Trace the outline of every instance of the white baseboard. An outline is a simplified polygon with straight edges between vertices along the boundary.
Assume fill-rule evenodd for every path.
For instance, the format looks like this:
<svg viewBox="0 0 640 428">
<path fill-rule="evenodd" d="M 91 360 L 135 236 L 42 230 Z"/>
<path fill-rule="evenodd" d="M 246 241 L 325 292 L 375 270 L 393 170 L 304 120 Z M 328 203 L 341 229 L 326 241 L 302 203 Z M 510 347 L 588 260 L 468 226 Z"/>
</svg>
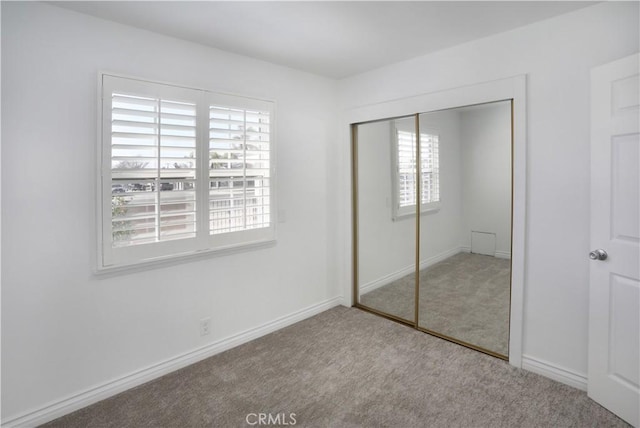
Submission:
<svg viewBox="0 0 640 428">
<path fill-rule="evenodd" d="M 134 387 L 152 380 L 179 369 L 278 330 L 342 304 L 342 295 L 308 307 L 277 319 L 194 350 L 137 371 L 62 399 L 51 402 L 37 409 L 15 416 L 8 417 L 1 422 L 2 427 L 32 427 L 45 423 Z"/>
<path fill-rule="evenodd" d="M 506 259 L 511 259 L 511 252 L 505 251 L 496 251 L 495 253 L 495 257 L 497 258 Z"/>
<path fill-rule="evenodd" d="M 522 368 L 573 387 L 585 391 L 587 390 L 587 376 L 565 368 L 560 367 L 552 363 L 525 355 L 522 356 Z"/>
<path fill-rule="evenodd" d="M 507 259 L 511 259 L 511 252 L 509 251 L 496 251 L 495 253 L 495 257 L 498 258 Z M 464 247 L 460 247 L 460 252 L 470 253 L 471 252 L 471 248 L 467 246 L 462 246 Z"/>
<path fill-rule="evenodd" d="M 365 284 L 360 287 L 360 293 L 365 294 L 381 287 L 389 284 L 416 271 L 413 265 L 412 265 L 391 273 L 382 277 L 376 279 Z M 425 259 L 420 262 L 420 271 L 461 252 L 461 248 L 457 247 L 434 256 Z"/>
<path fill-rule="evenodd" d="M 383 286 L 387 285 L 412 273 L 416 270 L 413 266 L 409 266 L 399 270 L 383 276 L 365 284 L 360 287 L 360 294 L 365 294 Z"/>
<path fill-rule="evenodd" d="M 437 263 L 455 255 L 461 252 L 461 247 L 456 247 L 451 249 L 437 255 L 425 259 L 420 262 L 420 270 L 425 269 Z"/>
</svg>

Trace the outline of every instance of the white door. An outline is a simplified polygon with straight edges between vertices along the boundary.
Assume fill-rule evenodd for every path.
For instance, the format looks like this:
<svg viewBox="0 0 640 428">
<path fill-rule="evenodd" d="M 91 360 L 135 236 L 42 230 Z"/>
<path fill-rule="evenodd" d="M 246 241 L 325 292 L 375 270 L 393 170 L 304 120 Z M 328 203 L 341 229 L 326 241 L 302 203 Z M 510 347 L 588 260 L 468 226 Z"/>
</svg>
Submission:
<svg viewBox="0 0 640 428">
<path fill-rule="evenodd" d="M 640 167 L 640 149 L 639 54 L 592 69 L 591 78 L 591 243 L 590 284 L 588 396 L 636 427 L 640 424 Z"/>
</svg>

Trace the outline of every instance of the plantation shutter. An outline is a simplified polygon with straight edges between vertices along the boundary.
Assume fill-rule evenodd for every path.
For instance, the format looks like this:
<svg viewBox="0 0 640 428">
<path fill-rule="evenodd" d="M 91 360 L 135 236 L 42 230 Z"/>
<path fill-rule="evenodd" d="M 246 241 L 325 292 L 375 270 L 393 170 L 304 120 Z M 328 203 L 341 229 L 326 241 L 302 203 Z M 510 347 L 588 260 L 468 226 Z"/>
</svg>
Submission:
<svg viewBox="0 0 640 428">
<path fill-rule="evenodd" d="M 103 74 L 101 168 L 100 182 L 101 202 L 100 208 L 101 224 L 101 268 L 127 265 L 208 251 L 259 244 L 275 239 L 273 180 L 273 102 L 264 101 Z"/>
<path fill-rule="evenodd" d="M 112 216 L 113 246 L 134 245 L 169 240 L 196 237 L 196 196 L 195 192 L 196 164 L 196 104 L 168 99 L 143 97 L 131 94 L 117 92 L 112 94 L 111 111 L 112 115 L 111 138 Z"/>
<path fill-rule="evenodd" d="M 210 234 L 217 234 L 270 226 L 270 115 L 268 111 L 247 110 L 215 105 L 209 106 L 209 142 Z"/>
<path fill-rule="evenodd" d="M 275 237 L 275 225 L 273 219 L 273 148 L 271 139 L 273 130 L 273 103 L 257 100 L 242 100 L 241 104 L 236 97 L 214 94 L 209 94 L 208 101 L 209 126 L 208 153 L 208 227 L 210 237 L 223 245 L 233 245 L 240 239 L 252 241 Z"/>
<path fill-rule="evenodd" d="M 420 134 L 421 146 L 421 155 L 422 161 L 421 168 L 422 180 L 421 187 L 422 199 L 421 197 L 422 204 L 437 202 L 440 200 L 439 183 L 439 140 L 437 135 Z"/>
<path fill-rule="evenodd" d="M 203 246 L 198 240 L 199 228 L 197 172 L 198 166 L 198 137 L 197 113 L 202 100 L 202 91 L 139 80 L 102 75 L 102 169 L 101 178 L 102 206 L 101 210 L 102 222 L 102 267 L 121 266 L 197 251 Z"/>
<path fill-rule="evenodd" d="M 397 192 L 398 196 L 397 201 L 400 216 L 412 212 L 401 208 L 416 206 L 416 134 L 411 132 L 396 130 L 398 173 Z M 440 201 L 439 182 L 439 140 L 437 135 L 425 134 L 420 133 L 421 155 L 421 203 L 426 204 Z"/>
<path fill-rule="evenodd" d="M 415 205 L 416 197 L 416 183 L 415 179 L 416 175 L 416 142 L 415 133 L 397 130 L 398 171 L 398 203 L 400 208 Z"/>
</svg>

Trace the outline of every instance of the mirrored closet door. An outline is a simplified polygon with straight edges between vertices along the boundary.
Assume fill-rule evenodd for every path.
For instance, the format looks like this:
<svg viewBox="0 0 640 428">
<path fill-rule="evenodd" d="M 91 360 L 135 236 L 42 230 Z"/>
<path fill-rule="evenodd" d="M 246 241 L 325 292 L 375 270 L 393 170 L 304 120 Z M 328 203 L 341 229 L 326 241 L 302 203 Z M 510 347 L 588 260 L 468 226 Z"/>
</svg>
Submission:
<svg viewBox="0 0 640 428">
<path fill-rule="evenodd" d="M 355 289 L 356 306 L 405 323 L 423 331 L 504 359 L 508 357 L 511 277 L 512 184 L 512 102 L 508 100 L 411 115 L 407 117 L 353 125 L 354 209 L 354 260 L 357 266 Z"/>
<path fill-rule="evenodd" d="M 353 148 L 358 160 L 354 170 L 357 183 L 356 194 L 357 226 L 357 300 L 368 308 L 383 315 L 406 322 L 415 323 L 416 282 L 415 276 L 416 266 L 416 205 L 410 203 L 415 194 L 416 160 L 416 147 L 410 138 L 405 142 L 405 135 L 415 135 L 416 117 L 409 117 L 384 120 L 358 125 L 354 130 L 357 134 L 357 142 Z M 413 221 L 394 221 L 391 212 L 393 206 L 402 206 L 407 217 L 413 217 Z M 398 138 L 404 139 L 398 147 Z"/>
</svg>

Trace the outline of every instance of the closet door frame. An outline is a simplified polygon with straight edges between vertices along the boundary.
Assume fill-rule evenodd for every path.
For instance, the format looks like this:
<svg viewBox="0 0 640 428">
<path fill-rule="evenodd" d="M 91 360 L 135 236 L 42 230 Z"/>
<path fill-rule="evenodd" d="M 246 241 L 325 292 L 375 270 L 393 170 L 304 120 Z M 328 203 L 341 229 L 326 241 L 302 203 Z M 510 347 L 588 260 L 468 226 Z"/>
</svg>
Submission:
<svg viewBox="0 0 640 428">
<path fill-rule="evenodd" d="M 358 263 L 357 244 L 358 240 L 357 213 L 357 124 L 397 117 L 416 115 L 416 122 L 419 114 L 423 113 L 491 102 L 511 100 L 512 105 L 512 249 L 509 352 L 508 361 L 512 366 L 522 367 L 524 289 L 525 285 L 526 191 L 526 74 L 509 78 L 459 87 L 356 108 L 345 112 L 343 119 L 343 129 L 349 129 L 351 154 L 351 201 L 348 224 L 351 240 L 347 245 L 352 255 L 350 268 L 343 270 L 351 273 L 351 279 L 347 279 L 344 292 L 346 306 L 356 306 L 358 301 Z M 418 314 L 416 309 L 414 323 L 397 320 L 418 328 L 417 320 Z M 418 237 L 419 235 L 419 211 L 416 220 Z M 415 258 L 419 263 L 419 248 Z M 419 304 L 416 286 L 416 306 Z"/>
</svg>

